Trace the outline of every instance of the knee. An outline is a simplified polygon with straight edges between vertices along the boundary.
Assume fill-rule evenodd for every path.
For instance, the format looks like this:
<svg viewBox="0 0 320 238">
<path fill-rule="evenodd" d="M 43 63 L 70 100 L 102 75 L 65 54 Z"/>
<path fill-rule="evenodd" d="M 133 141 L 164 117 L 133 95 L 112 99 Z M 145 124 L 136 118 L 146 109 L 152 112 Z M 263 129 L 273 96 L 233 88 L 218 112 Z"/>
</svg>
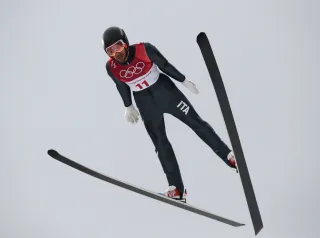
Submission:
<svg viewBox="0 0 320 238">
<path fill-rule="evenodd" d="M 191 121 L 190 122 L 191 127 L 195 130 L 193 131 L 202 132 L 200 131 L 205 131 L 209 129 L 212 130 L 212 129 L 209 123 L 201 118 L 202 117 L 198 116 L 196 117 Z"/>
<path fill-rule="evenodd" d="M 158 139 L 158 145 L 162 147 L 166 146 L 171 143 L 169 141 L 167 137 L 168 136 L 163 135 L 161 136 L 159 136 Z"/>
</svg>

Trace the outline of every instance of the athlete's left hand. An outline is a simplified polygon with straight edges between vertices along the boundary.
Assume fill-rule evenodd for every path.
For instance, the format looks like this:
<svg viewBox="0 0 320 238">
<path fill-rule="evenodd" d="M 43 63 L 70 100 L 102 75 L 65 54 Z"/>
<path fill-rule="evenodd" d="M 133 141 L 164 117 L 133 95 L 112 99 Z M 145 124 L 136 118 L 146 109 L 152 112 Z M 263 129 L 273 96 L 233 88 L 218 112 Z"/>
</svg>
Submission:
<svg viewBox="0 0 320 238">
<path fill-rule="evenodd" d="M 199 94 L 199 91 L 194 83 L 190 81 L 186 80 L 185 79 L 182 83 L 185 87 L 189 89 L 192 93 L 197 94 Z"/>
</svg>

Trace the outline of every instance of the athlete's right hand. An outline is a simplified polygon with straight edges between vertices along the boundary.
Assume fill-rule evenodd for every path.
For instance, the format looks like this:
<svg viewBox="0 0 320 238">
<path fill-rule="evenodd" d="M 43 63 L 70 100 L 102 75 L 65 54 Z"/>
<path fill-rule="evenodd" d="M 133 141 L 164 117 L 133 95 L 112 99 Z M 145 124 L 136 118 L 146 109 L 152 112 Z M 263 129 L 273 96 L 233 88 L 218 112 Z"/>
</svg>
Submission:
<svg viewBox="0 0 320 238">
<path fill-rule="evenodd" d="M 133 105 L 129 105 L 131 106 L 125 108 L 125 117 L 127 121 L 133 124 L 138 122 L 139 118 L 139 113 Z"/>
</svg>

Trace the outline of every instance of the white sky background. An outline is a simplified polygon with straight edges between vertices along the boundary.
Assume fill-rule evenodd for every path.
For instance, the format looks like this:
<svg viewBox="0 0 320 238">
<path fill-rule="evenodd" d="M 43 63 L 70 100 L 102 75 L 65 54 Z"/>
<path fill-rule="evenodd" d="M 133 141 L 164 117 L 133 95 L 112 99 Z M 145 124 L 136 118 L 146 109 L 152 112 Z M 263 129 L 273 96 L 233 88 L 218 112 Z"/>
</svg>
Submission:
<svg viewBox="0 0 320 238">
<path fill-rule="evenodd" d="M 142 41 L 151 42 L 190 80 L 197 84 L 201 95 L 194 95 L 177 83 L 193 104 L 201 116 L 212 125 L 219 135 L 230 145 L 226 129 L 213 87 L 196 41 L 196 35 L 201 31 L 207 32 L 218 62 L 230 101 L 265 227 L 259 234 L 260 238 L 304 237 L 308 238 L 319 237 L 318 221 L 320 205 L 317 144 L 319 129 L 319 100 L 317 96 L 319 84 L 319 22 L 317 1 L 216 1 L 199 0 L 195 1 L 70 1 L 17 1 L 1 1 L 0 13 L 1 21 L 0 87 L 1 97 L 0 138 L 1 142 L 0 191 L 0 237 L 7 238 L 135 237 L 144 238 L 177 237 L 192 238 L 196 237 L 245 238 L 255 236 L 239 175 L 228 168 L 190 129 L 170 116 L 166 116 L 167 133 L 177 155 L 184 181 L 189 193 L 189 203 L 231 219 L 246 223 L 245 227 L 235 228 L 134 193 L 93 178 L 51 159 L 46 153 L 50 147 L 95 170 L 155 191 L 162 191 L 168 186 L 150 140 L 141 122 L 137 125 L 126 124 L 122 101 L 113 83 L 105 71 L 106 56 L 101 45 L 102 32 L 109 26 L 116 25 L 124 28 L 132 44 Z"/>
</svg>

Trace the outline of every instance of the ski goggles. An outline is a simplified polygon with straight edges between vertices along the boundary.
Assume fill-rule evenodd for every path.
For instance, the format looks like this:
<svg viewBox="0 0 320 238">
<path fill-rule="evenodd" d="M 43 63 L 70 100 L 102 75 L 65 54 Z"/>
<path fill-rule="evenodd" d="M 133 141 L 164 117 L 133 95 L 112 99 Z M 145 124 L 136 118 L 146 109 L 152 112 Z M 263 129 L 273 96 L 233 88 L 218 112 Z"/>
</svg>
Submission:
<svg viewBox="0 0 320 238">
<path fill-rule="evenodd" d="M 117 52 L 121 52 L 124 48 L 127 48 L 127 44 L 122 40 L 120 40 L 116 42 L 110 46 L 106 48 L 107 55 L 108 54 L 110 57 L 114 57 Z"/>
</svg>

